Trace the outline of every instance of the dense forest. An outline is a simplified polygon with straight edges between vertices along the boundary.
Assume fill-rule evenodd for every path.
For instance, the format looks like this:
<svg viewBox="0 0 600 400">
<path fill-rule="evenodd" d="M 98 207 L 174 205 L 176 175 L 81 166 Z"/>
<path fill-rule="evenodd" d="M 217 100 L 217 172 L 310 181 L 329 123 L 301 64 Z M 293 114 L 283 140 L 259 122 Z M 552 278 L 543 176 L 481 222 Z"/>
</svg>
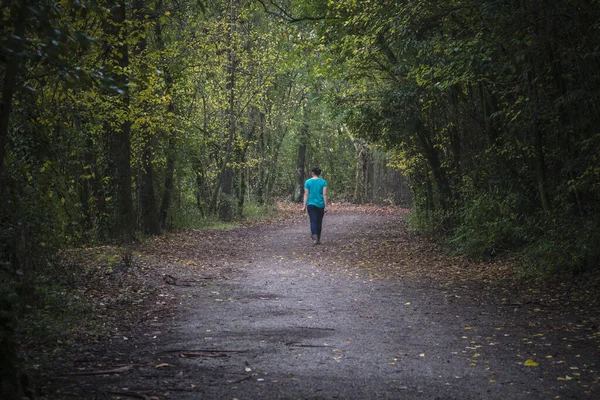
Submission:
<svg viewBox="0 0 600 400">
<path fill-rule="evenodd" d="M 107 244 L 128 245 L 149 235 L 202 226 L 209 221 L 233 221 L 268 208 L 278 199 L 300 200 L 311 166 L 321 165 L 334 201 L 411 205 L 413 229 L 435 237 L 452 252 L 478 257 L 510 256 L 526 270 L 550 274 L 597 273 L 600 255 L 600 2 L 596 0 L 547 1 L 521 0 L 0 0 L 0 255 L 3 320 L 10 321 L 50 270 L 57 271 L 57 255 L 66 248 Z"/>
<path fill-rule="evenodd" d="M 3 193 L 3 255 L 13 269 L 28 274 L 45 258 L 65 246 L 112 242 L 127 244 L 145 234 L 158 234 L 163 230 L 189 228 L 212 216 L 224 221 L 242 217 L 245 206 L 269 204 L 278 196 L 298 199 L 311 165 L 321 164 L 339 200 L 349 201 L 410 202 L 402 174 L 388 169 L 389 155 L 347 129 L 341 115 L 334 115 L 333 93 L 339 92 L 344 78 L 326 79 L 331 58 L 311 25 L 295 23 L 287 7 L 242 1 L 218 2 L 142 2 L 14 1 L 3 4 L 1 169 Z"/>
</svg>

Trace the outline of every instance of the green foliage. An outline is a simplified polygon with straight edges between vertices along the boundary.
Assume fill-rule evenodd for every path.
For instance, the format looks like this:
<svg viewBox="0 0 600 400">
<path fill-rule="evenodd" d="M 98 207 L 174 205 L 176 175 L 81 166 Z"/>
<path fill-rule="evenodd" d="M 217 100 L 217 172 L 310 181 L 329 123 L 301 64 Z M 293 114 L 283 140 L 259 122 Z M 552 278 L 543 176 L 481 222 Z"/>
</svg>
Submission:
<svg viewBox="0 0 600 400">
<path fill-rule="evenodd" d="M 70 339 L 69 331 L 77 330 L 85 330 L 94 331 L 98 334 L 102 333 L 102 325 L 96 325 L 86 316 L 91 311 L 89 305 L 82 299 L 73 295 L 69 287 L 46 276 L 39 278 L 36 282 L 35 300 L 30 308 L 21 317 L 19 325 L 19 334 L 23 337 L 43 338 L 46 344 L 54 343 L 58 340 L 66 344 Z"/>
<path fill-rule="evenodd" d="M 123 252 L 90 258 L 92 262 L 102 263 L 102 273 L 117 274 L 131 262 L 130 242 L 169 229 L 232 229 L 241 218 L 256 220 L 273 216 L 272 199 L 293 193 L 301 131 L 308 127 L 306 174 L 314 164 L 320 164 L 331 187 L 330 200 L 352 200 L 357 174 L 357 139 L 343 128 L 343 111 L 332 94 L 349 86 L 330 55 L 311 18 L 294 20 L 293 15 L 309 16 L 328 13 L 326 2 L 292 1 L 263 3 L 247 0 L 200 2 L 195 0 L 131 1 L 42 0 L 38 1 L 6 0 L 0 13 L 0 194 L 0 264 L 9 278 L 1 280 L 2 289 L 17 294 L 16 318 L 26 304 L 31 306 L 18 327 L 21 336 L 35 335 L 51 341 L 77 328 L 74 322 L 91 313 L 86 299 L 77 297 L 77 287 L 90 271 L 76 270 L 55 261 L 67 247 L 125 243 Z M 82 330 L 101 331 L 91 320 Z"/>
<path fill-rule="evenodd" d="M 276 208 L 272 205 L 260 205 L 256 203 L 246 203 L 242 214 L 243 218 L 249 220 L 254 221 L 258 221 L 268 219 L 274 217 L 276 212 Z"/>
<path fill-rule="evenodd" d="M 172 219 L 170 222 L 170 226 L 172 230 L 221 230 L 234 229 L 238 226 L 233 222 L 224 222 L 212 215 L 205 215 L 195 204 L 188 204 L 181 207 L 174 208 L 172 215 Z"/>
<path fill-rule="evenodd" d="M 597 166 L 600 144 L 597 133 L 598 115 L 594 110 L 600 95 L 600 82 L 593 50 L 600 44 L 598 35 L 590 35 L 600 20 L 600 8 L 597 3 L 557 2 L 534 4 L 471 0 L 424 1 L 404 3 L 342 0 L 328 5 L 328 15 L 332 20 L 320 26 L 324 41 L 348 82 L 337 94 L 337 104 L 351 132 L 369 141 L 379 143 L 396 153 L 395 164 L 409 174 L 415 199 L 414 225 L 426 231 L 444 235 L 451 248 L 460 253 L 483 257 L 500 253 L 528 255 L 526 264 L 547 272 L 597 270 L 597 259 L 588 240 L 578 240 L 571 221 L 585 221 L 594 228 L 600 220 L 600 203 L 596 194 L 600 177 Z M 560 248 L 561 255 L 553 256 L 553 247 Z M 544 259 L 540 264 L 533 258 Z"/>
<path fill-rule="evenodd" d="M 470 198 L 470 201 L 461 203 L 458 207 L 456 228 L 447 241 L 455 252 L 473 257 L 486 258 L 501 254 L 509 250 L 518 249 L 524 238 L 524 230 L 519 211 L 520 207 L 516 195 L 510 195 L 499 201 L 497 194 L 483 192 Z"/>
<path fill-rule="evenodd" d="M 532 233 L 528 245 L 518 255 L 519 260 L 524 267 L 524 272 L 533 275 L 541 274 L 546 276 L 551 275 L 560 275 L 568 278 L 577 275 L 592 274 L 597 273 L 595 269 L 600 261 L 600 240 L 597 234 L 599 227 L 597 221 L 578 218 L 570 218 L 566 220 L 546 220 L 531 229 Z"/>
<path fill-rule="evenodd" d="M 408 215 L 407 220 L 414 233 L 436 238 L 442 238 L 445 231 L 444 224 L 448 217 L 447 213 L 441 210 L 435 210 L 427 211 L 422 208 L 418 207 L 413 209 L 412 212 Z"/>
</svg>

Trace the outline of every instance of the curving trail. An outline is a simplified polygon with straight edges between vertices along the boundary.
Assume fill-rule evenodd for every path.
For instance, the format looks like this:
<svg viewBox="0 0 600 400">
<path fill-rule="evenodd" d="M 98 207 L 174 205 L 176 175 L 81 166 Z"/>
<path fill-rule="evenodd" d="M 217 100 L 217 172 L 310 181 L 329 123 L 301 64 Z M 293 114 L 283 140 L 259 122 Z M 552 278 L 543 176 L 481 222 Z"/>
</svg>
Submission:
<svg viewBox="0 0 600 400">
<path fill-rule="evenodd" d="M 151 319 L 143 334 L 131 339 L 121 353 L 128 364 L 137 366 L 123 374 L 71 378 L 70 384 L 93 381 L 85 398 L 256 399 L 510 399 L 597 398 L 600 373 L 598 339 L 593 329 L 599 313 L 586 311 L 586 324 L 579 320 L 584 317 L 544 305 L 543 295 L 504 286 L 508 282 L 497 283 L 504 266 L 469 263 L 437 254 L 432 246 L 410 235 L 403 220 L 405 212 L 342 212 L 326 215 L 322 246 L 311 246 L 305 219 L 215 233 L 207 240 L 206 233 L 190 233 L 154 243 L 144 250 L 163 263 L 179 262 L 179 269 L 169 275 L 181 284 L 164 285 L 163 294 L 177 305 L 177 317 Z"/>
</svg>

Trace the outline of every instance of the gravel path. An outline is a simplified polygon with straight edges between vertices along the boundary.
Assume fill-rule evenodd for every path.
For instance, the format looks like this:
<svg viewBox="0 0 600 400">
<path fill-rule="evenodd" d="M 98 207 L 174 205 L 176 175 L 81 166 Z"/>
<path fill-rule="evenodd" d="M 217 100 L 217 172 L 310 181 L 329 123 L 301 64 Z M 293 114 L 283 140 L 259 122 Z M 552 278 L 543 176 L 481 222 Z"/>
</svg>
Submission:
<svg viewBox="0 0 600 400">
<path fill-rule="evenodd" d="M 155 320 L 145 335 L 133 341 L 126 358 L 129 362 L 145 366 L 117 376 L 94 377 L 103 391 L 94 393 L 97 398 L 212 399 L 505 399 L 598 398 L 598 342 L 568 340 L 570 345 L 563 345 L 560 338 L 537 335 L 541 325 L 530 325 L 525 314 L 516 317 L 513 308 L 481 300 L 476 286 L 463 285 L 459 291 L 446 289 L 442 283 L 428 280 L 402 279 L 402 274 L 389 278 L 376 278 L 368 265 L 355 267 L 348 243 L 357 248 L 363 239 L 370 243 L 391 240 L 389 230 L 401 222 L 400 216 L 340 213 L 326 216 L 322 246 L 310 245 L 307 221 L 303 220 L 259 229 L 247 228 L 228 254 L 221 258 L 224 274 L 197 285 L 173 287 L 181 309 L 175 320 Z M 530 358 L 540 364 L 536 368 L 523 365 Z M 571 371 L 571 359 L 582 361 Z M 543 364 L 552 358 L 563 362 Z"/>
</svg>

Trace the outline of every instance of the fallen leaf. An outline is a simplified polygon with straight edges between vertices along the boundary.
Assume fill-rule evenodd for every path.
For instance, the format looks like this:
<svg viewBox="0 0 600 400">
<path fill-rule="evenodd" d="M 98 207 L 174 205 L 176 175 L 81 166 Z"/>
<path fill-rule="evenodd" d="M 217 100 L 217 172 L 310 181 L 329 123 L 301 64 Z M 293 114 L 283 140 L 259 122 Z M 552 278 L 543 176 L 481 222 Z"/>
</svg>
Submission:
<svg viewBox="0 0 600 400">
<path fill-rule="evenodd" d="M 539 364 L 533 360 L 531 359 L 527 359 L 523 364 L 524 366 L 529 367 L 535 367 L 539 366 Z"/>
</svg>

